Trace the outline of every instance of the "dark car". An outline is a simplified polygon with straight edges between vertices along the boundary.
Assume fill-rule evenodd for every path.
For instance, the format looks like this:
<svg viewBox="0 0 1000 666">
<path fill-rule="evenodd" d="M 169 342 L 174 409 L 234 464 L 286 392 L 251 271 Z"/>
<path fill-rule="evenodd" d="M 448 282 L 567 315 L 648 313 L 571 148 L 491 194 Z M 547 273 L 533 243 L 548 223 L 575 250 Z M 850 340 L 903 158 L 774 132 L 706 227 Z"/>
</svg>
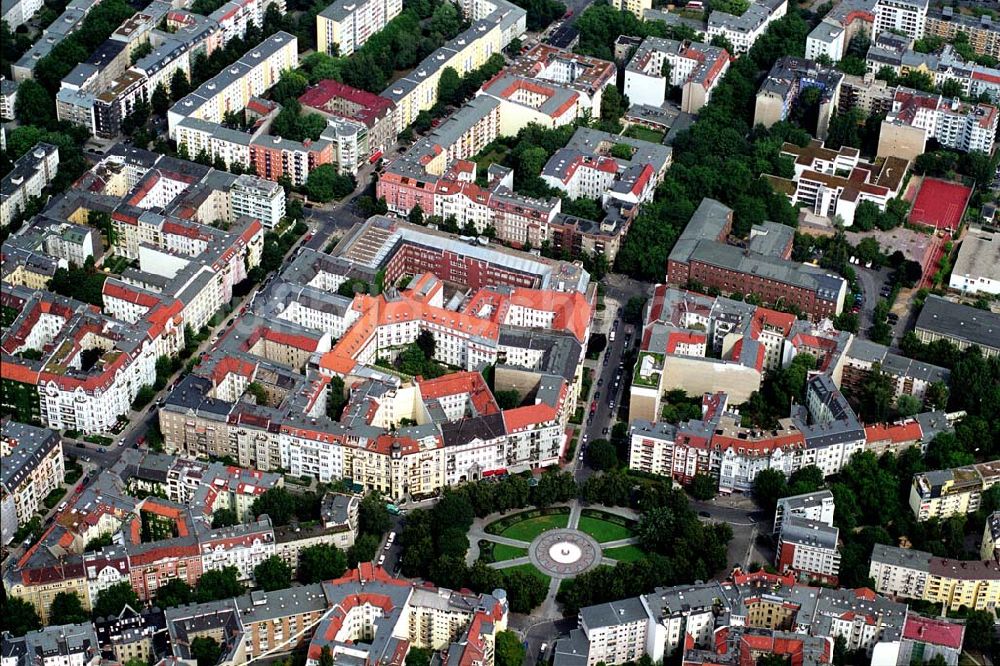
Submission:
<svg viewBox="0 0 1000 666">
<path fill-rule="evenodd" d="M 700 511 L 699 510 L 698 515 L 702 517 L 711 517 L 710 513 L 706 511 Z"/>
</svg>

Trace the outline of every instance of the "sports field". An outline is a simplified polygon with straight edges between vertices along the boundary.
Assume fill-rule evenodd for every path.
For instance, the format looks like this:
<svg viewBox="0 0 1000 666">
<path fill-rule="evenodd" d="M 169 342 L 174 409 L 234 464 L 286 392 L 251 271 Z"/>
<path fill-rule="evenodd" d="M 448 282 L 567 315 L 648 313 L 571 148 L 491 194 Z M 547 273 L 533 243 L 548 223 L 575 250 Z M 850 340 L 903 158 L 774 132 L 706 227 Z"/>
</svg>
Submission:
<svg viewBox="0 0 1000 666">
<path fill-rule="evenodd" d="M 957 230 L 972 192 L 970 188 L 963 185 L 932 178 L 926 178 L 921 185 L 910 212 L 909 219 L 910 223 L 931 226 L 938 230 L 953 233 Z"/>
</svg>

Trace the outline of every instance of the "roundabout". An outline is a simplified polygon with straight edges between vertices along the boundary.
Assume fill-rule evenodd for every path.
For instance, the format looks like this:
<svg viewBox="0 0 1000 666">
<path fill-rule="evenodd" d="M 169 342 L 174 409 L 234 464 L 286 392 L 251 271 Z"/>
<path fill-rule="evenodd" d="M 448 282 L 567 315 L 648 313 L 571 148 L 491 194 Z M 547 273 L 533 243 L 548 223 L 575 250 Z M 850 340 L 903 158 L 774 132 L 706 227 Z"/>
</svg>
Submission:
<svg viewBox="0 0 1000 666">
<path fill-rule="evenodd" d="M 528 547 L 528 559 L 538 570 L 552 578 L 561 579 L 574 577 L 600 564 L 603 556 L 601 545 L 591 536 L 576 529 L 565 528 L 550 530 L 537 537 Z"/>
</svg>

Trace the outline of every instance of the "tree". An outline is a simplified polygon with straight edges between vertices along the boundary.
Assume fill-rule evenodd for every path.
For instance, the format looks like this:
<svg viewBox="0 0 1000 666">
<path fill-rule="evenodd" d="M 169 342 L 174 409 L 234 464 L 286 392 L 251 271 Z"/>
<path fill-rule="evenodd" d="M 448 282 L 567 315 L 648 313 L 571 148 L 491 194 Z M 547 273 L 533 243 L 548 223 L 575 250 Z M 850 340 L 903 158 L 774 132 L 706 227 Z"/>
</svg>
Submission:
<svg viewBox="0 0 1000 666">
<path fill-rule="evenodd" d="M 54 104 L 52 97 L 44 87 L 34 80 L 27 79 L 18 84 L 13 116 L 21 123 L 25 125 L 34 125 L 44 127 L 50 127 L 56 122 L 53 114 Z"/>
<path fill-rule="evenodd" d="M 235 566 L 227 566 L 222 569 L 204 572 L 199 579 L 195 594 L 196 600 L 200 603 L 237 597 L 245 592 L 244 586 L 239 580 L 239 573 Z"/>
<path fill-rule="evenodd" d="M 279 487 L 270 489 L 255 499 L 251 507 L 251 515 L 255 517 L 267 514 L 274 526 L 282 526 L 287 525 L 295 514 L 296 500 L 286 489 Z"/>
<path fill-rule="evenodd" d="M 634 325 L 641 325 L 646 303 L 646 299 L 641 296 L 630 297 L 623 309 L 623 316 L 626 323 Z"/>
<path fill-rule="evenodd" d="M 990 611 L 980 610 L 969 612 L 966 622 L 965 645 L 970 648 L 983 652 L 989 652 L 996 644 L 994 620 Z"/>
<path fill-rule="evenodd" d="M 947 384 L 941 381 L 937 381 L 929 385 L 926 390 L 924 396 L 926 407 L 933 410 L 944 409 L 948 403 L 949 391 Z"/>
<path fill-rule="evenodd" d="M 347 565 L 345 554 L 334 546 L 327 544 L 319 544 L 301 550 L 299 554 L 298 579 L 304 584 L 319 582 L 338 578 L 346 571 Z"/>
<path fill-rule="evenodd" d="M 346 554 L 347 565 L 352 568 L 363 562 L 371 562 L 375 557 L 378 551 L 380 543 L 380 537 L 373 534 L 360 533 L 354 543 L 348 550 Z"/>
<path fill-rule="evenodd" d="M 308 86 L 309 80 L 305 76 L 298 72 L 293 70 L 285 70 L 281 75 L 279 80 L 274 86 L 271 91 L 271 95 L 274 100 L 284 105 L 290 100 L 297 100 L 305 91 Z"/>
<path fill-rule="evenodd" d="M 292 571 L 290 566 L 284 562 L 280 556 L 275 555 L 266 559 L 257 565 L 254 569 L 254 579 L 258 587 L 266 591 L 285 589 L 291 586 Z"/>
<path fill-rule="evenodd" d="M 155 595 L 155 601 L 157 606 L 162 609 L 188 604 L 192 602 L 194 597 L 192 588 L 183 580 L 179 578 L 173 578 L 157 589 Z"/>
<path fill-rule="evenodd" d="M 506 630 L 498 633 L 496 637 L 495 660 L 496 666 L 520 666 L 524 659 L 525 655 L 525 648 L 516 633 Z"/>
<path fill-rule="evenodd" d="M 268 397 L 267 392 L 263 385 L 255 381 L 251 381 L 246 388 L 246 392 L 253 396 L 257 404 L 265 407 L 268 406 Z"/>
<path fill-rule="evenodd" d="M 189 94 L 191 90 L 191 86 L 187 76 L 183 70 L 179 68 L 172 74 L 170 86 L 170 94 L 172 101 L 176 102 Z"/>
<path fill-rule="evenodd" d="M 95 619 L 116 616 L 127 606 L 137 609 L 141 606 L 138 597 L 128 581 L 122 581 L 111 586 L 100 592 L 97 602 L 93 606 L 93 615 Z"/>
<path fill-rule="evenodd" d="M 330 164 L 324 164 L 310 171 L 307 179 L 306 190 L 310 198 L 324 202 L 341 198 L 354 190 L 354 182 L 353 178 L 338 173 L 335 167 Z"/>
<path fill-rule="evenodd" d="M 710 475 L 699 473 L 694 476 L 688 486 L 688 490 L 692 496 L 696 499 L 704 501 L 713 498 L 718 491 L 718 483 L 716 479 Z"/>
<path fill-rule="evenodd" d="M 766 513 L 770 514 L 775 511 L 777 500 L 787 495 L 787 481 L 784 473 L 776 469 L 765 469 L 758 473 L 754 481 L 753 494 L 757 502 Z"/>
<path fill-rule="evenodd" d="M 168 92 L 161 81 L 156 87 L 151 97 L 151 104 L 153 112 L 161 116 L 166 114 L 170 106 L 170 98 Z"/>
<path fill-rule="evenodd" d="M 442 104 L 447 105 L 460 101 L 458 98 L 462 82 L 461 79 L 455 69 L 451 67 L 446 67 L 441 73 L 438 84 L 438 101 Z"/>
<path fill-rule="evenodd" d="M 50 606 L 48 624 L 53 625 L 77 624 L 88 620 L 87 614 L 78 595 L 73 592 L 61 592 L 56 594 Z"/>
<path fill-rule="evenodd" d="M 906 417 L 914 415 L 920 411 L 922 404 L 919 399 L 911 395 L 906 394 L 902 394 L 897 398 L 896 405 L 896 410 L 901 417 Z"/>
<path fill-rule="evenodd" d="M 513 409 L 519 406 L 521 402 L 521 397 L 518 391 L 514 390 L 503 390 L 494 392 L 494 396 L 499 407 L 503 410 Z"/>
<path fill-rule="evenodd" d="M 824 475 L 821 469 L 815 465 L 808 465 L 799 469 L 792 473 L 788 480 L 788 485 L 787 496 L 799 495 L 814 492 L 823 487 L 825 479 Z"/>
<path fill-rule="evenodd" d="M 415 342 L 417 346 L 424 355 L 426 359 L 432 359 L 436 350 L 436 341 L 433 332 L 427 329 L 424 329 L 419 332 Z"/>
<path fill-rule="evenodd" d="M 22 636 L 29 632 L 41 629 L 42 625 L 40 618 L 34 606 L 30 603 L 18 597 L 2 594 L 0 598 L 0 614 L 4 619 L 4 629 L 16 637 Z"/>
<path fill-rule="evenodd" d="M 880 363 L 875 363 L 862 381 L 859 390 L 858 402 L 860 407 L 859 413 L 863 420 L 870 422 L 882 422 L 888 419 L 895 391 L 892 380 L 887 374 L 882 371 Z"/>
<path fill-rule="evenodd" d="M 408 215 L 408 220 L 411 224 L 423 226 L 424 222 L 424 212 L 421 206 L 418 204 L 411 209 Z"/>
<path fill-rule="evenodd" d="M 385 501 L 379 493 L 370 491 L 362 500 L 359 506 L 358 519 L 359 531 L 363 534 L 375 535 L 379 538 L 388 531 L 392 524 L 392 520 L 385 505 Z"/>
<path fill-rule="evenodd" d="M 225 508 L 214 511 L 212 515 L 212 529 L 218 529 L 239 524 L 239 520 L 235 509 Z"/>
<path fill-rule="evenodd" d="M 215 666 L 219 659 L 222 653 L 221 647 L 215 639 L 207 636 L 198 636 L 191 641 L 190 648 L 191 655 L 196 661 L 198 666 Z"/>
<path fill-rule="evenodd" d="M 411 647 L 407 653 L 405 659 L 404 666 L 429 666 L 432 653 L 428 648 Z"/>
<path fill-rule="evenodd" d="M 322 645 L 318 666 L 335 666 L 335 661 L 332 652 L 332 650 L 329 645 Z"/>
<path fill-rule="evenodd" d="M 620 93 L 616 86 L 612 85 L 604 89 L 601 100 L 600 109 L 600 117 L 602 121 L 611 122 L 618 122 L 628 108 L 628 101 L 626 97 Z"/>
<path fill-rule="evenodd" d="M 618 466 L 618 456 L 614 445 L 607 440 L 603 439 L 592 440 L 587 447 L 586 454 L 588 465 L 597 471 L 614 469 Z"/>
</svg>

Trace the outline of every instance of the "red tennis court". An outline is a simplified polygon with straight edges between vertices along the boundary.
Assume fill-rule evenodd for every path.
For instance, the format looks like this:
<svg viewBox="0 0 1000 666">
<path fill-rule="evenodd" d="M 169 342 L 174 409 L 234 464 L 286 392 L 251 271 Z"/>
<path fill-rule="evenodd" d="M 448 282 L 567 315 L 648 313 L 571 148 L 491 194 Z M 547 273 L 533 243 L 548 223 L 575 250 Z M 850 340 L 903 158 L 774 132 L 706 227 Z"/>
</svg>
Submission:
<svg viewBox="0 0 1000 666">
<path fill-rule="evenodd" d="M 930 178 L 926 178 L 923 182 L 915 200 L 909 216 L 910 224 L 922 224 L 953 233 L 957 230 L 972 192 L 971 189 L 960 184 Z"/>
</svg>

